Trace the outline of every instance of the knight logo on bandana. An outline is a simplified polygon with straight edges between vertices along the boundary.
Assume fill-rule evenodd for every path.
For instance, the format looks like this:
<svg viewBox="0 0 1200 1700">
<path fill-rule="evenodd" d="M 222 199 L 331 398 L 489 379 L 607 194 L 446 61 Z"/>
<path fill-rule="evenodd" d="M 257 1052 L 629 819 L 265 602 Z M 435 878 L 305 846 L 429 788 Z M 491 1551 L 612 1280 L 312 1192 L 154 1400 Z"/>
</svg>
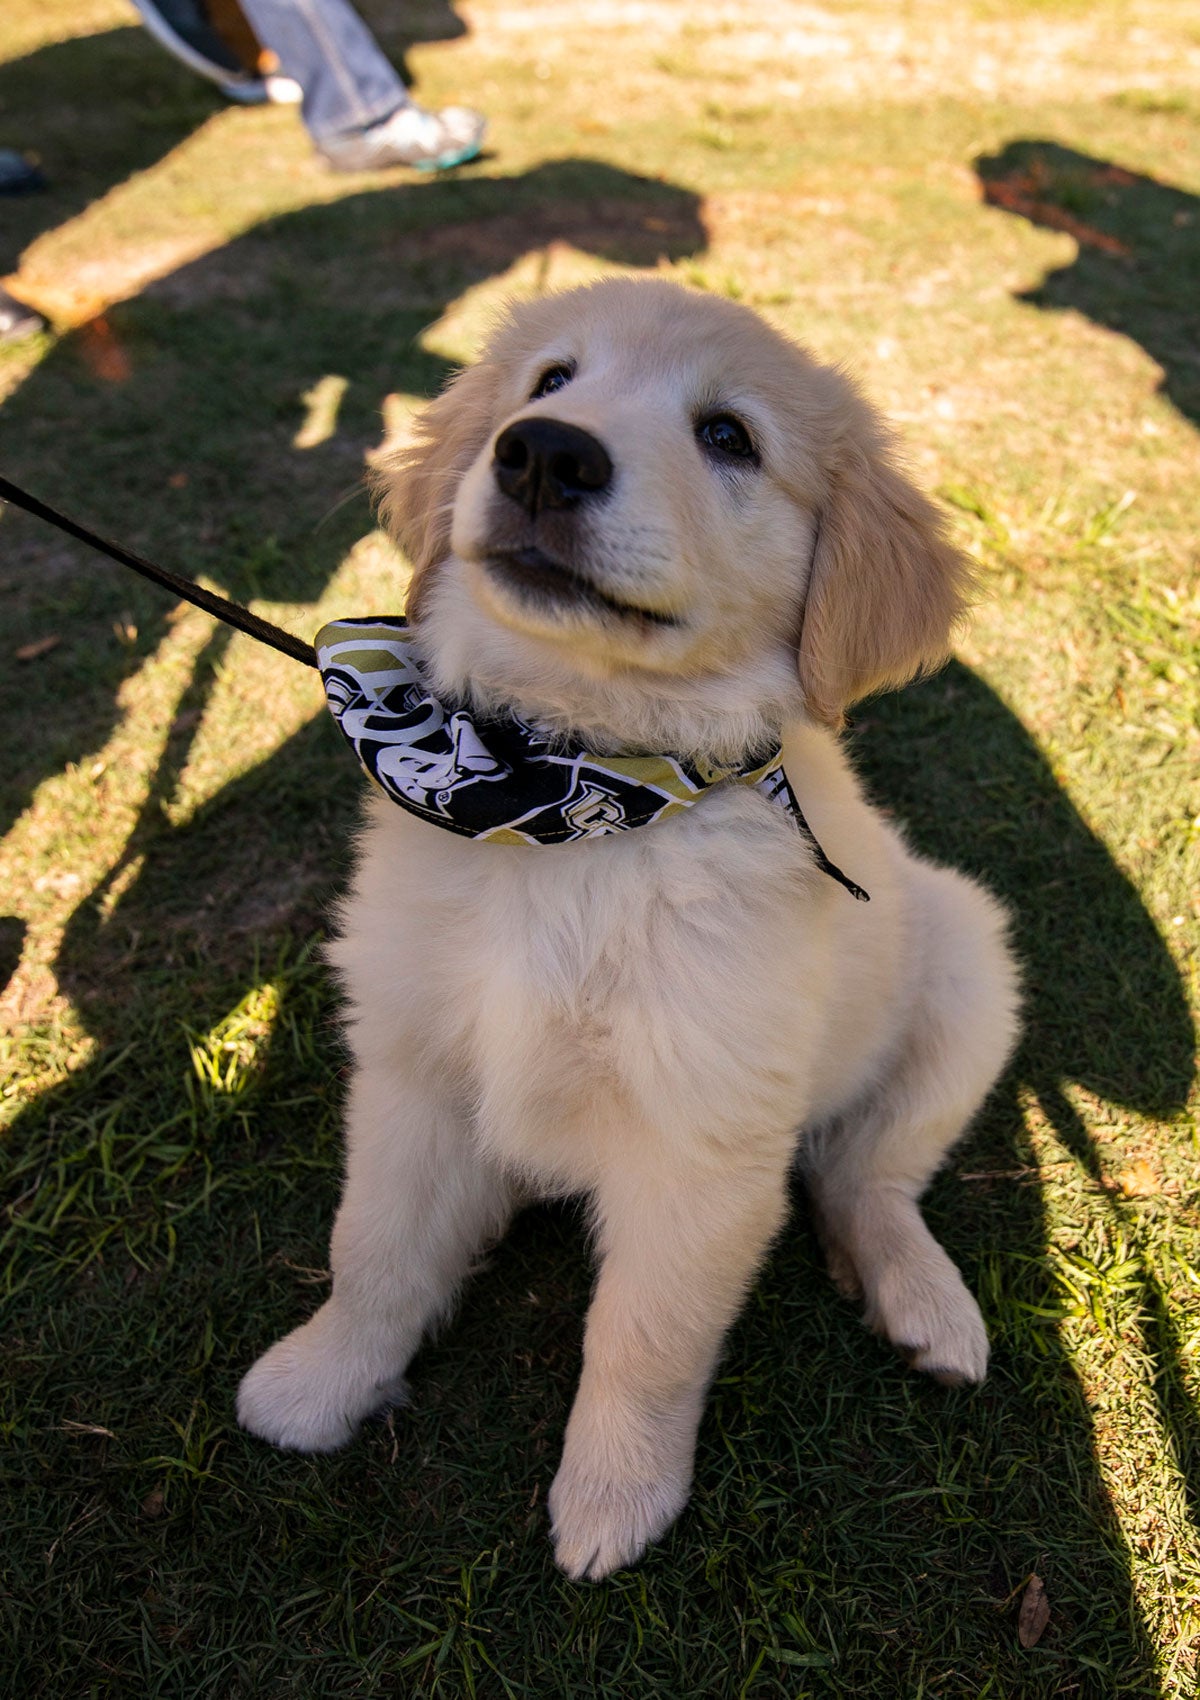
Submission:
<svg viewBox="0 0 1200 1700">
<path fill-rule="evenodd" d="M 611 793 L 589 784 L 585 786 L 584 793 L 577 801 L 570 802 L 562 809 L 563 816 L 580 835 L 599 832 L 619 830 L 623 826 L 625 818 L 624 811 L 616 797 Z"/>
<path fill-rule="evenodd" d="M 483 747 L 468 717 L 454 713 L 446 724 L 450 742 L 447 749 L 427 749 L 430 739 L 410 741 L 401 734 L 391 743 L 386 727 L 366 727 L 360 737 L 373 738 L 376 749 L 374 773 L 382 784 L 386 780 L 416 806 L 447 813 L 456 792 L 469 785 L 484 781 L 498 781 L 507 778 L 511 770 Z"/>
</svg>

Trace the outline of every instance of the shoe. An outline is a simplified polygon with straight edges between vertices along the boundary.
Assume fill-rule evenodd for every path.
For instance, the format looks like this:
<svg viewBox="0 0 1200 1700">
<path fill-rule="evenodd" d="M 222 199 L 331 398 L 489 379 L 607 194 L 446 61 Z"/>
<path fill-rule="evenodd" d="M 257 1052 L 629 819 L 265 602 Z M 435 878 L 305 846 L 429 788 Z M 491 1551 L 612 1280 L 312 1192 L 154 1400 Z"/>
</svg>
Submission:
<svg viewBox="0 0 1200 1700">
<path fill-rule="evenodd" d="M 14 343 L 46 330 L 48 326 L 46 319 L 34 309 L 15 299 L 4 290 L 0 288 L 0 344 Z"/>
<path fill-rule="evenodd" d="M 479 155 L 487 121 L 480 113 L 454 106 L 433 114 L 409 102 L 381 122 L 363 130 L 323 141 L 319 150 L 332 169 L 345 172 L 371 171 L 401 165 L 428 171 L 447 170 Z"/>
</svg>

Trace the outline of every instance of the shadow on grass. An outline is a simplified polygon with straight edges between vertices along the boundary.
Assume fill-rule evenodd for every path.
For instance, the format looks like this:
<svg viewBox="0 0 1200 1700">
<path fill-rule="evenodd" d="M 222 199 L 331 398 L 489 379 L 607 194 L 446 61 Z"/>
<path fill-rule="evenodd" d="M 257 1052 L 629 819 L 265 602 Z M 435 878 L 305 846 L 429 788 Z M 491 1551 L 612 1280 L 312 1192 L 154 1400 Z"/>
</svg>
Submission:
<svg viewBox="0 0 1200 1700">
<path fill-rule="evenodd" d="M 67 222 L 121 183 L 156 164 L 228 102 L 211 83 L 177 63 L 140 25 L 98 31 L 45 45 L 22 58 L 0 63 L 0 144 L 37 156 L 49 183 L 46 192 L 3 199 L 3 223 L 0 232 L 0 275 L 14 268 L 19 253 L 45 231 Z M 396 17 L 391 8 L 376 21 L 378 38 L 407 83 L 413 81 L 403 61 L 415 44 L 456 39 L 466 34 L 466 25 L 447 0 L 410 0 Z"/>
<path fill-rule="evenodd" d="M 1120 165 L 1046 140 L 1022 139 L 974 162 L 987 202 L 1040 226 L 1067 232 L 1077 240 L 1077 256 L 1019 298 L 1046 311 L 1072 309 L 1138 342 L 1162 368 L 1162 390 L 1185 417 L 1200 425 L 1200 197 Z M 1079 1026 L 1083 1072 L 1059 1064 L 1059 1078 L 1076 1078 L 1110 1099 L 1162 1115 L 1181 1105 L 1192 1075 L 1171 1067 L 1170 1046 L 1174 1043 L 1179 1063 L 1195 1049 L 1195 1037 L 1180 992 L 1156 981 L 1157 952 L 1129 951 L 1107 960 L 1116 916 L 1075 910 L 1087 923 L 1062 940 L 1059 975 L 1046 987 L 1036 986 L 1038 1032 L 1055 1030 L 1054 1012 L 1107 979 L 1121 1028 L 1097 1008 Z M 1154 1383 L 1162 1421 L 1185 1472 L 1191 1516 L 1200 1528 L 1200 1447 L 1197 1419 L 1180 1377 L 1180 1348 L 1163 1294 L 1148 1271 L 1144 1300 L 1147 1341 L 1160 1371 Z M 1057 1086 L 1043 1054 L 1031 1058 L 1028 1077 L 1060 1139 L 1095 1180 L 1101 1179 L 1085 1128 Z M 1061 869 L 1057 888 L 1073 905 L 1074 858 Z M 1129 1094 L 1135 1068 L 1143 1083 L 1144 1102 Z"/>
<path fill-rule="evenodd" d="M 1063 1089 L 1072 1082 L 1106 1101 L 1152 1118 L 1167 1118 L 1185 1107 L 1196 1070 L 1196 1034 L 1179 972 L 1136 891 L 1055 783 L 1037 746 L 988 686 L 956 662 L 935 678 L 865 710 L 856 739 L 858 759 L 877 797 L 896 810 L 920 851 L 978 874 L 1009 906 L 1024 976 L 1025 1028 L 1021 1046 L 998 1097 L 986 1111 L 959 1168 L 1009 1173 L 1035 1161 L 1021 1136 L 1020 1092 L 1031 1094 L 1061 1143 L 1091 1182 L 1110 1191 L 1112 1216 L 1119 1223 L 1123 1209 L 1084 1124 Z M 947 1173 L 934 1187 L 932 1207 L 955 1212 L 946 1243 L 961 1234 L 964 1263 L 995 1246 L 999 1203 L 1001 1227 L 1022 1249 L 1004 1277 L 1028 1314 L 1052 1315 L 1058 1303 L 1040 1252 L 1049 1239 L 1037 1187 L 973 1188 Z M 1185 1390 L 1182 1349 L 1154 1271 L 1143 1262 L 1141 1299 L 1146 1345 L 1159 1370 L 1152 1384 L 1160 1421 L 1183 1471 L 1191 1518 L 1200 1528 L 1200 1463 L 1196 1442 L 1197 1415 Z M 1068 1439 L 1060 1468 L 1062 1482 L 1080 1479 L 1079 1446 L 1092 1427 L 1090 1413 L 1067 1365 L 1057 1387 L 1063 1406 L 1074 1406 L 1080 1432 Z M 1058 1402 L 1049 1397 L 1029 1419 L 1038 1424 L 1037 1470 L 1045 1473 L 1057 1443 Z M 1116 1552 L 1124 1541 L 1096 1481 L 1083 1494 Z M 1034 1367 L 1030 1385 L 1050 1389 Z"/>
<path fill-rule="evenodd" d="M 821 1694 L 867 1693 L 885 1655 L 903 1693 L 995 1679 L 998 1693 L 1157 1696 L 1153 1659 L 1133 1603 L 1125 1544 L 1095 1469 L 1089 1408 L 1059 1344 L 1039 1190 L 940 1177 L 929 1202 L 936 1229 L 982 1296 L 997 1336 L 993 1376 L 978 1393 L 948 1393 L 908 1374 L 830 1289 L 801 1206 L 732 1336 L 702 1433 L 695 1504 L 640 1572 L 587 1596 L 552 1574 L 540 1507 L 569 1405 L 589 1280 L 580 1236 L 562 1211 L 527 1214 L 471 1289 L 459 1317 L 417 1364 L 415 1410 L 389 1430 L 372 1425 L 343 1457 L 313 1462 L 278 1457 L 229 1432 L 235 1379 L 261 1346 L 312 1308 L 306 1266 L 322 1262 L 337 1183 L 336 1049 L 327 988 L 299 986 L 317 1037 L 301 1048 L 276 1035 L 261 1088 L 240 1122 L 200 1132 L 170 1181 L 112 1201 L 116 1233 L 89 1276 L 60 1278 L 53 1351 L 29 1301 L 17 1307 L 40 1358 L 32 1409 L 137 1437 L 101 1460 L 62 1440 L 54 1469 L 106 1519 L 74 1540 L 88 1598 L 126 1600 L 160 1540 L 130 1509 L 165 1480 L 173 1546 L 155 1565 L 158 1614 L 206 1635 L 208 1619 L 187 1597 L 199 1574 L 232 1563 L 247 1538 L 257 1554 L 264 1602 L 303 1591 L 333 1611 L 348 1548 L 363 1597 L 380 1581 L 396 1612 L 353 1621 L 360 1644 L 398 1634 L 407 1653 L 428 1617 L 464 1624 L 460 1567 L 490 1553 L 491 1592 L 472 1606 L 474 1628 L 510 1675 L 543 1669 L 527 1641 L 529 1589 L 555 1616 L 596 1693 L 619 1696 L 641 1589 L 653 1619 L 673 1622 L 690 1651 L 675 1664 L 660 1634 L 637 1650 L 638 1694 L 727 1696 L 748 1629 L 776 1649 L 781 1696 L 795 1652 Z M 1027 1035 L 1013 1071 L 982 1117 L 959 1168 L 1004 1174 L 1027 1161 L 1016 1092 L 1029 1087 L 1083 1166 L 1099 1170 L 1061 1088 L 1073 1081 L 1150 1116 L 1169 1113 L 1192 1078 L 1192 1033 L 1176 970 L 1135 892 L 1065 797 L 1032 740 L 989 688 L 957 665 L 938 678 L 871 707 L 859 722 L 855 753 L 876 795 L 906 821 L 920 850 L 977 872 L 1012 905 L 1029 994 Z M 360 789 L 333 730 L 320 718 L 179 829 L 157 831 L 143 871 L 103 925 L 89 905 L 76 912 L 58 967 L 63 984 L 108 1048 L 133 1047 L 117 1075 L 98 1066 L 29 1111 L 12 1138 L 62 1162 L 114 1111 L 134 1150 L 156 1118 L 170 1126 L 188 1115 L 187 1062 L 178 1027 L 204 1028 L 226 1012 L 282 947 L 317 924 L 334 872 L 343 870 Z M 1035 1567 L 1048 1581 L 1055 1615 L 1037 1655 L 1021 1654 L 1003 1601 Z M 137 1402 L 149 1375 L 155 1410 L 200 1423 L 224 1465 L 200 1471 Z M 85 1309 L 96 1327 L 109 1302 L 124 1356 L 84 1397 L 97 1340 L 69 1319 Z M 304 901 L 278 911 L 279 888 L 306 861 L 324 872 Z M 1173 1394 L 1161 1402 L 1165 1430 L 1179 1440 L 1189 1413 Z M 354 1664 L 347 1644 L 334 1638 L 327 1693 Z M 164 1232 L 182 1209 L 177 1267 L 163 1270 Z M 116 1626 L 104 1655 L 144 1671 Z M 281 1645 L 252 1676 L 279 1679 L 292 1655 Z M 315 1606 L 299 1610 L 304 1640 L 328 1633 Z M 1157 1319 L 1153 1343 L 1170 1378 L 1169 1324 Z M 36 1300 L 36 1240 L 20 1257 Z M 257 1647 L 267 1631 L 252 1611 L 241 1632 Z M 195 1693 L 217 1692 L 197 1652 Z M 778 1641 L 783 1622 L 804 1624 L 800 1642 Z M 164 1338 L 148 1370 L 140 1336 Z M 253 1534 L 243 1531 L 245 1494 L 254 1494 Z"/>
<path fill-rule="evenodd" d="M 124 181 L 156 164 L 225 103 L 212 85 L 188 73 L 161 51 L 141 27 L 124 27 L 52 43 L 20 59 L 0 63 L 0 113 L 4 118 L 2 144 L 37 156 L 49 183 L 45 192 L 4 199 L 0 251 L 0 274 L 13 268 L 21 251 L 47 230 L 69 221 Z"/>
<path fill-rule="evenodd" d="M 1163 367 L 1163 389 L 1182 414 L 1200 424 L 1200 197 L 1108 161 L 1042 139 L 1012 141 L 999 155 L 978 157 L 975 164 L 987 201 L 1035 224 L 1068 232 L 1078 243 L 1076 260 L 1047 274 L 1040 286 L 1020 296 L 1032 305 L 1051 310 L 1074 308 L 1098 323 L 1134 339 Z"/>
<path fill-rule="evenodd" d="M 542 1510 L 575 1374 L 588 1276 L 579 1239 L 559 1212 L 523 1217 L 443 1340 L 422 1354 L 414 1413 L 327 1461 L 280 1457 L 230 1431 L 235 1379 L 263 1345 L 312 1306 L 302 1267 L 322 1261 L 337 1184 L 336 1050 L 328 988 L 313 970 L 294 971 L 258 1089 L 222 1120 L 201 1112 L 179 1028 L 208 1029 L 320 915 L 346 860 L 360 786 L 332 726 L 318 719 L 175 830 L 161 818 L 225 642 L 218 633 L 202 660 L 126 858 L 146 850 L 144 867 L 102 919 L 92 895 L 72 919 L 56 971 L 102 1048 L 95 1063 L 30 1109 L 13 1130 L 16 1273 L 9 1423 L 19 1530 L 10 1529 L 9 1645 L 31 1649 L 30 1695 L 85 1674 L 97 1693 L 210 1694 L 293 1693 L 301 1661 L 316 1693 L 423 1691 L 445 1669 L 442 1693 L 493 1692 L 498 1669 L 522 1692 L 553 1692 L 564 1648 L 581 1693 L 702 1696 L 773 1695 L 879 1693 L 881 1667 L 897 1693 L 1159 1694 L 1120 1536 L 1095 1469 L 1089 1413 L 1057 1337 L 1037 1190 L 985 1191 L 944 1175 L 930 1201 L 939 1232 L 986 1298 L 1004 1288 L 1006 1324 L 991 1381 L 978 1394 L 947 1393 L 906 1374 L 830 1290 L 803 1219 L 777 1249 L 732 1338 L 703 1430 L 695 1504 L 639 1573 L 584 1592 L 552 1572 Z M 361 196 L 275 221 L 113 312 L 130 376 L 105 384 L 65 341 L 3 412 L 14 477 L 42 487 L 143 551 L 218 577 L 237 596 L 314 598 L 367 521 L 361 501 L 322 519 L 357 479 L 384 393 L 436 388 L 445 364 L 417 347 L 418 333 L 465 289 L 553 239 L 634 264 L 696 251 L 705 239 L 693 197 L 586 161 L 566 161 L 506 180 L 471 178 Z M 1012 905 L 1029 987 L 1028 1033 L 1016 1066 L 973 1135 L 971 1166 L 1011 1169 L 1020 1138 L 1017 1086 L 1031 1086 L 1071 1144 L 1061 1086 L 1073 1081 L 1147 1114 L 1167 1114 L 1191 1079 L 1192 1037 L 1177 973 L 1137 895 L 1077 814 L 1019 722 L 979 679 L 961 667 L 865 712 L 855 742 L 875 793 L 908 822 L 919 848 L 978 873 Z M 143 653 L 163 630 L 155 593 L 70 568 L 72 632 L 55 676 L 13 707 L 16 748 L 61 711 L 62 681 L 135 594 Z M 1022 1654 L 999 1604 L 1037 1566 L 1050 1583 L 1055 1619 L 1036 1655 Z M 336 434 L 313 451 L 292 451 L 303 392 L 329 372 L 348 380 Z M 97 719 L 67 716 L 54 755 L 97 747 Z M 116 671 L 93 690 L 101 734 L 112 721 Z M 47 768 L 46 747 L 24 767 L 23 791 Z M 43 545 L 30 528 L 19 533 L 35 567 Z"/>
<path fill-rule="evenodd" d="M 389 0 L 356 0 L 356 9 L 363 17 L 377 41 L 400 71 L 406 83 L 412 83 L 413 79 L 406 62 L 408 52 L 418 44 L 458 40 L 470 33 L 468 25 L 447 0 L 406 0 L 404 7 L 397 7 Z"/>
<path fill-rule="evenodd" d="M 394 390 L 430 395 L 448 374 L 447 361 L 420 349 L 419 336 L 464 290 L 506 270 L 527 252 L 559 242 L 619 263 L 647 265 L 703 250 L 706 239 L 695 196 L 587 159 L 566 159 L 509 178 L 457 177 L 384 189 L 281 217 L 161 281 L 106 314 L 117 365 L 97 370 L 86 328 L 64 338 L 4 407 L 0 422 L 0 458 L 8 476 L 141 553 L 191 575 L 209 574 L 237 599 L 314 600 L 370 521 L 363 486 L 364 453 L 380 441 L 382 400 Z M 0 775 L 0 830 L 6 830 L 43 777 L 102 747 L 113 725 L 117 690 L 162 640 L 171 605 L 161 592 L 14 513 L 3 513 L 6 558 L 0 582 L 9 591 L 14 649 L 27 634 L 62 633 L 52 659 L 0 677 L 0 705 L 17 758 Z M 313 384 L 331 374 L 346 384 L 335 427 L 327 440 L 305 451 L 293 446 Z M 132 614 L 138 637 L 132 657 L 113 636 L 113 625 Z"/>
</svg>

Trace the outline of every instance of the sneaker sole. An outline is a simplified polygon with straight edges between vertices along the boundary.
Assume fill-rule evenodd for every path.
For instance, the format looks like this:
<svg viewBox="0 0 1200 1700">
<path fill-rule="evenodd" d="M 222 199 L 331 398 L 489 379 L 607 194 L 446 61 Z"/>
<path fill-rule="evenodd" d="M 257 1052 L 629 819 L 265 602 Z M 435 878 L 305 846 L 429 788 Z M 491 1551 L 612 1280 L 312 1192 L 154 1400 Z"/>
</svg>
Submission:
<svg viewBox="0 0 1200 1700">
<path fill-rule="evenodd" d="M 478 156 L 482 149 L 482 138 L 457 150 L 440 155 L 435 159 L 418 162 L 414 168 L 420 171 L 430 173 L 452 169 L 468 162 Z"/>
</svg>

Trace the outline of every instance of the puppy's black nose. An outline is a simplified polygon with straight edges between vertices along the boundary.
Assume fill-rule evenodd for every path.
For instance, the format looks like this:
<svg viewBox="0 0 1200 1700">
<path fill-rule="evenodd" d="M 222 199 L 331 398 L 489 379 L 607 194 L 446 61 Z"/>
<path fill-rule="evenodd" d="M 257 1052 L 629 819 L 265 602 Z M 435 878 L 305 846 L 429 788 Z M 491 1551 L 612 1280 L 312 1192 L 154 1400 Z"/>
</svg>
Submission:
<svg viewBox="0 0 1200 1700">
<path fill-rule="evenodd" d="M 501 491 L 521 504 L 533 519 L 541 510 L 572 508 L 583 498 L 604 491 L 611 482 L 614 467 L 602 443 L 582 429 L 555 419 L 530 417 L 515 421 L 500 434 L 493 449 L 496 481 Z"/>
</svg>

